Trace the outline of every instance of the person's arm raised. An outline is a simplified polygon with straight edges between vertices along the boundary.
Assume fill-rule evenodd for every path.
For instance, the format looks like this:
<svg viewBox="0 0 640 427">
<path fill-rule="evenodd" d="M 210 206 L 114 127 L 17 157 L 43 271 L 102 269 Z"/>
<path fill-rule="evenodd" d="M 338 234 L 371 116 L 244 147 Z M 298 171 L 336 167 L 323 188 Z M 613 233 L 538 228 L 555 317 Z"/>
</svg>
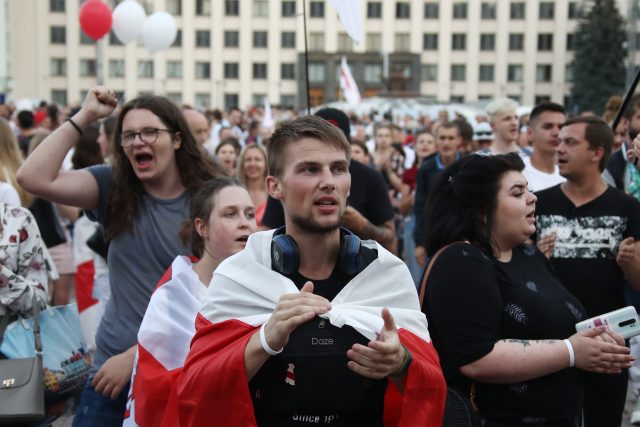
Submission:
<svg viewBox="0 0 640 427">
<path fill-rule="evenodd" d="M 65 122 L 49 135 L 27 159 L 17 174 L 17 181 L 28 192 L 54 202 L 89 209 L 96 208 L 98 204 L 99 194 L 97 183 L 90 173 L 84 170 L 70 171 L 61 171 L 61 166 L 68 151 L 74 146 L 80 135 L 79 131 L 87 127 L 94 121 L 110 115 L 118 103 L 113 92 L 103 87 L 95 87 L 89 92 L 82 108 L 70 120 Z"/>
</svg>

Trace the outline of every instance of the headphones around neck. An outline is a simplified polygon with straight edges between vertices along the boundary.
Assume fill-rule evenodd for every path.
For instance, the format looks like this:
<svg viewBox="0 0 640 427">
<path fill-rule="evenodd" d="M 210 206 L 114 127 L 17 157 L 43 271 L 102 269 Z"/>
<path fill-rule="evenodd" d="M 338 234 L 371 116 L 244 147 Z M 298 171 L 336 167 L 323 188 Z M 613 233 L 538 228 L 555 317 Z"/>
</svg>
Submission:
<svg viewBox="0 0 640 427">
<path fill-rule="evenodd" d="M 282 226 L 275 231 L 271 243 L 271 261 L 272 269 L 277 272 L 286 276 L 290 276 L 294 273 L 298 271 L 300 264 L 300 257 L 298 245 L 292 237 L 286 234 L 285 226 Z M 349 276 L 356 275 L 359 271 L 359 258 L 361 242 L 358 236 L 354 234 L 346 228 L 340 227 L 341 238 L 338 259 L 338 266 L 342 272 Z"/>
</svg>

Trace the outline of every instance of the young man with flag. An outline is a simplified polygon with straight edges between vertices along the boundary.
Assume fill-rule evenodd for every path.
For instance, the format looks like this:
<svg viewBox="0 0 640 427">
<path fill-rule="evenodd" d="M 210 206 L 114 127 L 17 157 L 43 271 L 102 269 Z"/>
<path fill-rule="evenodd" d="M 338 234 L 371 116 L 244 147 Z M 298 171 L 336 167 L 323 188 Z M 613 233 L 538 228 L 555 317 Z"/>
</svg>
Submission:
<svg viewBox="0 0 640 427">
<path fill-rule="evenodd" d="M 350 145 L 340 130 L 320 118 L 306 117 L 285 124 L 274 133 L 270 143 L 267 187 L 271 196 L 281 201 L 285 212 L 285 228 L 257 233 L 251 236 L 244 251 L 224 261 L 215 272 L 197 320 L 197 331 L 178 386 L 180 425 L 261 426 L 353 425 L 441 426 L 446 390 L 437 355 L 430 342 L 426 319 L 422 314 L 411 276 L 404 263 L 375 242 L 363 242 L 340 225 L 344 213 L 351 180 L 349 172 Z"/>
</svg>

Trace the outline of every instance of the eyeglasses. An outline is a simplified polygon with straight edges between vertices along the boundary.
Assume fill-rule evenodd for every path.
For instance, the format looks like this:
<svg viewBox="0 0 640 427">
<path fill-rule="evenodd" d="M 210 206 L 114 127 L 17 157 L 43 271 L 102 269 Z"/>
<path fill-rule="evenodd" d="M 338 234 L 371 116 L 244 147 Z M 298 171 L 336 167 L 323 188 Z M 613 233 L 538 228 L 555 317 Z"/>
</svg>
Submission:
<svg viewBox="0 0 640 427">
<path fill-rule="evenodd" d="M 124 148 L 128 148 L 132 146 L 137 135 L 143 143 L 147 144 L 151 144 L 155 143 L 158 138 L 158 134 L 162 131 L 166 132 L 173 133 L 173 132 L 167 129 L 153 128 L 144 128 L 138 132 L 127 131 L 120 134 L 120 145 Z"/>
</svg>

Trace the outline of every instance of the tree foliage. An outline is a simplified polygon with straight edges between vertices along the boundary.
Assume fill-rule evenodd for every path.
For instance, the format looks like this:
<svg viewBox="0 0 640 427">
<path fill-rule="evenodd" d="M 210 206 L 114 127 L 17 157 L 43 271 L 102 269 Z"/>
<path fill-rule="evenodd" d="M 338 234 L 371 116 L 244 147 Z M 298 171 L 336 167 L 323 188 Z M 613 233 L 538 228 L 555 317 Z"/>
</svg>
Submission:
<svg viewBox="0 0 640 427">
<path fill-rule="evenodd" d="M 611 95 L 624 93 L 626 72 L 625 63 L 626 52 L 625 45 L 626 40 L 625 23 L 617 8 L 614 0 L 593 0 L 587 2 L 585 10 L 576 30 L 575 37 L 575 54 L 572 66 L 573 80 L 572 99 L 574 106 L 580 111 L 591 110 L 601 115 L 607 100 Z"/>
</svg>

